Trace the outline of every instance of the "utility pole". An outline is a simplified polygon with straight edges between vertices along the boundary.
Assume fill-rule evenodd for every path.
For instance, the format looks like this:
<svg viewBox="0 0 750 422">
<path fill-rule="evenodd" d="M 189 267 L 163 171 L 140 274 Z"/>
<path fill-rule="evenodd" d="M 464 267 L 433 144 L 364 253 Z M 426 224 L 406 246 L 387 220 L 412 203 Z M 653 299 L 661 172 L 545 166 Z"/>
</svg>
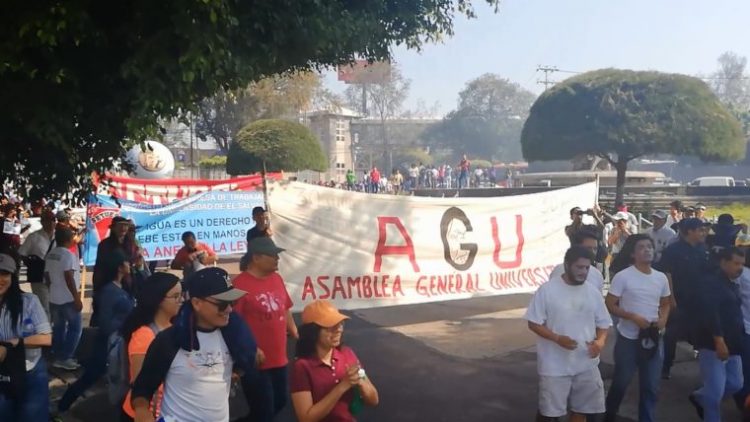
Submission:
<svg viewBox="0 0 750 422">
<path fill-rule="evenodd" d="M 558 67 L 552 66 L 545 66 L 539 65 L 536 70 L 544 72 L 544 80 L 537 80 L 537 84 L 543 84 L 546 90 L 552 85 L 553 85 L 557 82 L 549 79 L 549 74 L 559 71 Z"/>
</svg>

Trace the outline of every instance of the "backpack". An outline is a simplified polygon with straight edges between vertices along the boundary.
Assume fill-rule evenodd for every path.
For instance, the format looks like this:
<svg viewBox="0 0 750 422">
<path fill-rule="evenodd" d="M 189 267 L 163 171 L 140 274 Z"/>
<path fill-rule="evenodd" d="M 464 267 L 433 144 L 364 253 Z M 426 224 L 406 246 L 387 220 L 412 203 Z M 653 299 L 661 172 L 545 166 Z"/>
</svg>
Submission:
<svg viewBox="0 0 750 422">
<path fill-rule="evenodd" d="M 124 338 L 120 332 L 116 331 L 109 336 L 108 343 L 108 349 L 106 379 L 108 386 L 108 394 L 109 400 L 112 405 L 121 406 L 131 386 L 130 380 L 129 361 L 126 344 Z M 148 326 L 156 336 L 159 332 L 158 327 L 152 322 Z"/>
</svg>

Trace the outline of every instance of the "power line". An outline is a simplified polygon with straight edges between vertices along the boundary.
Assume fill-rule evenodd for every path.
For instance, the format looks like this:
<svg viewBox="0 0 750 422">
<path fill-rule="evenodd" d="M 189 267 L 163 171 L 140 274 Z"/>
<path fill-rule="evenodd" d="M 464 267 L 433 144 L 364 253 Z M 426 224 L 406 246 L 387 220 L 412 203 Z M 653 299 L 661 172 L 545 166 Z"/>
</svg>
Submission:
<svg viewBox="0 0 750 422">
<path fill-rule="evenodd" d="M 537 72 L 544 72 L 544 80 L 537 80 L 537 84 L 544 84 L 546 91 L 549 87 L 549 86 L 553 85 L 557 82 L 549 79 L 549 74 L 559 71 L 557 67 L 551 66 L 545 66 L 539 65 L 537 68 Z"/>
</svg>

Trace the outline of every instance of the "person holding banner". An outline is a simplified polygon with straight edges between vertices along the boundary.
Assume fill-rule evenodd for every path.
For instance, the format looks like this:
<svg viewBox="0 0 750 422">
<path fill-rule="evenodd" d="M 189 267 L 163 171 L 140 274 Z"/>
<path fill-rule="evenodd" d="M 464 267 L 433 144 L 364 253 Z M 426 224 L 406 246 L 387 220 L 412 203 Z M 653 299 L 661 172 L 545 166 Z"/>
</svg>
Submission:
<svg viewBox="0 0 750 422">
<path fill-rule="evenodd" d="M 325 422 L 354 421 L 363 404 L 375 407 L 379 401 L 378 391 L 366 374 L 353 350 L 342 345 L 344 322 L 349 318 L 339 312 L 330 302 L 323 300 L 316 300 L 305 307 L 302 314 L 302 325 L 296 347 L 296 359 L 292 367 L 291 381 L 292 401 L 298 422 Z"/>
<path fill-rule="evenodd" d="M 254 239 L 258 237 L 272 237 L 272 232 L 270 226 L 270 217 L 268 212 L 261 206 L 253 207 L 252 214 L 252 218 L 256 224 L 247 232 L 246 239 L 248 244 Z"/>
<path fill-rule="evenodd" d="M 188 231 L 183 233 L 182 240 L 185 246 L 179 250 L 172 262 L 170 268 L 176 270 L 182 270 L 185 279 L 194 273 L 204 268 L 217 262 L 217 256 L 211 247 L 206 244 L 201 242 L 197 242 L 196 235 L 192 232 Z"/>
<path fill-rule="evenodd" d="M 244 376 L 242 380 L 244 390 L 250 409 L 250 415 L 244 420 L 254 422 L 270 422 L 286 405 L 288 392 L 287 383 L 287 331 L 294 338 L 298 338 L 298 332 L 291 313 L 292 301 L 278 272 L 279 255 L 285 249 L 277 247 L 269 237 L 259 237 L 251 241 L 248 246 L 249 261 L 247 269 L 233 280 L 233 286 L 249 293 L 236 303 L 235 310 L 246 322 L 257 340 L 258 371 Z"/>
</svg>

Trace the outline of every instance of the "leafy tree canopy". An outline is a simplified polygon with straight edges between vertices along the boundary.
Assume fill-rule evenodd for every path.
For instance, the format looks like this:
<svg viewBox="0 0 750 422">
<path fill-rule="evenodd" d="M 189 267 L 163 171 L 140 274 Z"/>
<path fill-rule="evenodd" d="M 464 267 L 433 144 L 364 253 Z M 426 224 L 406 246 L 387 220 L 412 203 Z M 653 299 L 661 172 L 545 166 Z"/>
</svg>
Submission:
<svg viewBox="0 0 750 422">
<path fill-rule="evenodd" d="M 295 171 L 306 170 L 325 171 L 328 167 L 326 158 L 315 135 L 305 126 L 299 123 L 280 119 L 266 119 L 257 121 L 248 125 L 239 132 L 235 140 L 230 146 L 226 164 L 228 173 L 232 175 L 247 174 L 268 171 Z"/>
<path fill-rule="evenodd" d="M 521 140 L 524 157 L 529 160 L 552 160 L 571 159 L 580 154 L 595 154 L 609 160 L 618 171 L 618 200 L 622 199 L 627 162 L 642 155 L 662 153 L 694 155 L 706 160 L 725 160 L 742 159 L 745 151 L 745 141 L 740 123 L 727 110 L 704 82 L 696 78 L 684 75 L 609 69 L 585 73 L 569 79 L 549 89 L 537 99 L 524 126 Z"/>
<path fill-rule="evenodd" d="M 251 83 L 248 87 L 235 90 L 220 89 L 216 94 L 199 102 L 196 111 L 195 120 L 196 136 L 205 141 L 209 136 L 215 139 L 220 149 L 226 152 L 233 137 L 244 126 L 256 120 L 271 118 L 287 118 L 296 117 L 300 110 L 308 109 L 316 93 L 322 89 L 320 76 L 316 72 L 302 71 L 276 75 Z"/>
<path fill-rule="evenodd" d="M 0 106 L 3 153 L 0 157 L 0 179 L 33 196 L 61 194 L 87 185 L 90 171 L 108 169 L 130 144 L 159 134 L 158 118 L 172 118 L 195 108 L 197 102 L 222 90 L 235 90 L 265 76 L 350 61 L 359 56 L 374 60 L 387 59 L 393 44 L 418 49 L 426 42 L 433 42 L 452 34 L 455 14 L 474 15 L 469 0 L 419 0 L 398 2 L 377 0 L 363 2 L 302 0 L 244 1 L 233 0 L 100 2 L 87 0 L 71 2 L 7 0 L 0 18 L 0 90 L 4 96 Z M 499 0 L 486 0 L 496 6 Z"/>
<path fill-rule="evenodd" d="M 521 130 L 535 96 L 517 84 L 494 74 L 485 74 L 467 83 L 465 88 L 459 94 L 458 108 L 448 114 L 442 122 L 430 128 L 427 137 L 434 144 L 452 148 L 457 157 L 463 153 L 504 160 L 513 160 L 521 158 L 520 139 Z"/>
</svg>

